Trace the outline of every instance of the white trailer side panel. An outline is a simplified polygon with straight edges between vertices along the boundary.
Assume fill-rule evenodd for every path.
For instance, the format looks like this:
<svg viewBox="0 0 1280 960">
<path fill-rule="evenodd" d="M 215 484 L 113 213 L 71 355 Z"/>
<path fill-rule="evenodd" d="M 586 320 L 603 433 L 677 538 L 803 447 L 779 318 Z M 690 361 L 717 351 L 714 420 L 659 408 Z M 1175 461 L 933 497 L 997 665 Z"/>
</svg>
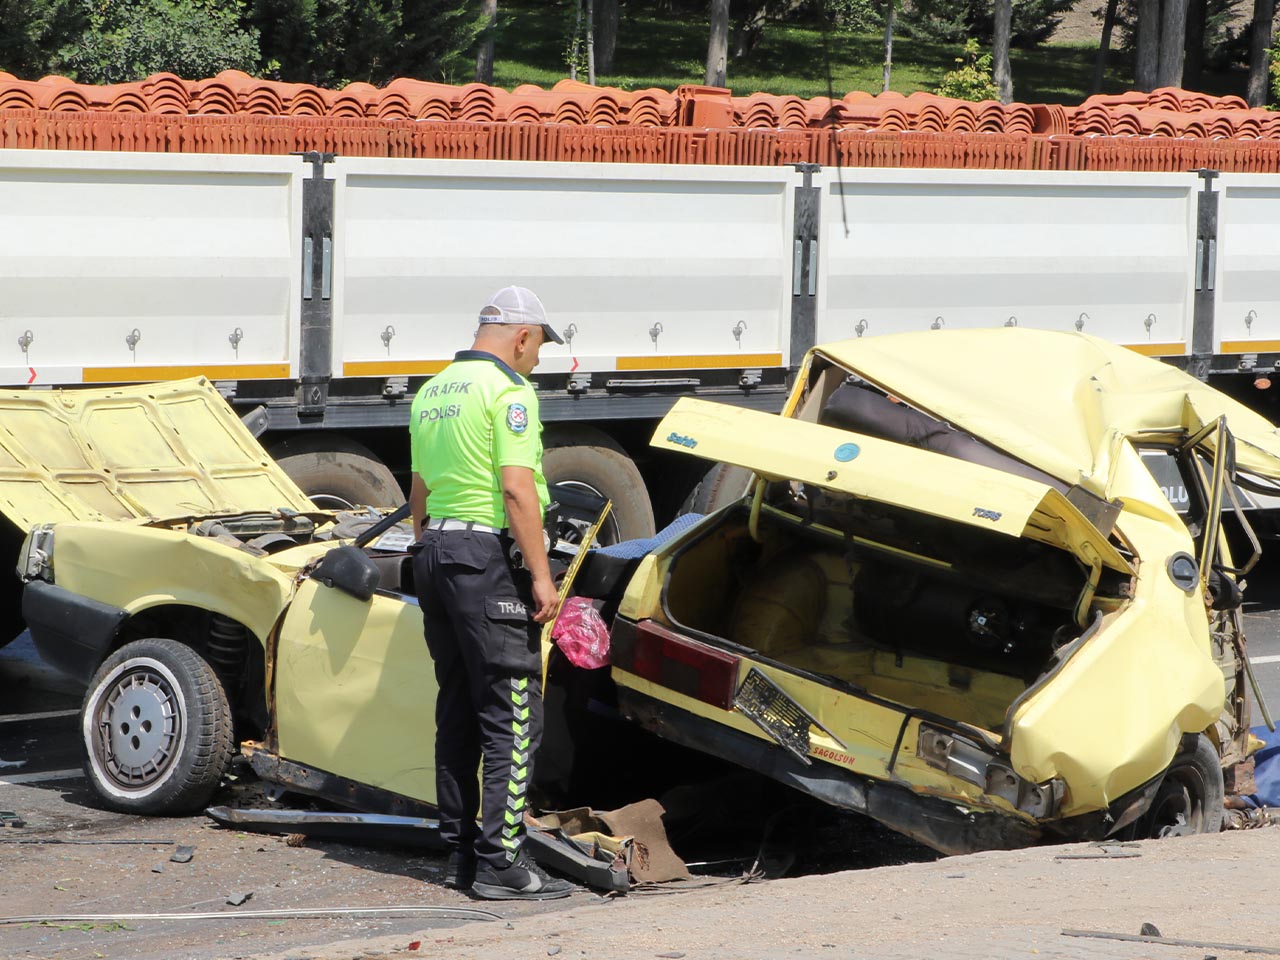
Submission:
<svg viewBox="0 0 1280 960">
<path fill-rule="evenodd" d="M 1010 171 L 844 169 L 823 171 L 815 179 L 823 188 L 817 342 L 920 329 L 989 327 L 1010 324 L 1060 330 L 1080 329 L 1153 355 L 1187 354 L 1192 330 L 1197 176 L 1190 174 L 1070 174 Z"/>
<path fill-rule="evenodd" d="M 0 152 L 0 381 L 6 384 L 138 381 L 204 374 L 214 378 L 289 377 L 297 361 L 298 294 L 301 179 L 308 169 L 295 158 L 12 150 Z"/>
<path fill-rule="evenodd" d="M 1222 174 L 1215 182 L 1220 195 L 1218 213 L 1218 240 L 1215 269 L 1215 352 L 1230 354 L 1280 351 L 1280 186 L 1273 175 Z"/>
<path fill-rule="evenodd" d="M 508 283 L 528 286 L 541 297 L 555 328 L 573 333 L 571 345 L 544 349 L 539 372 L 692 369 L 703 367 L 759 367 L 788 362 L 792 215 L 798 175 L 788 168 L 339 159 L 330 168 L 335 179 L 334 376 L 430 373 L 470 343 L 485 296 Z"/>
</svg>

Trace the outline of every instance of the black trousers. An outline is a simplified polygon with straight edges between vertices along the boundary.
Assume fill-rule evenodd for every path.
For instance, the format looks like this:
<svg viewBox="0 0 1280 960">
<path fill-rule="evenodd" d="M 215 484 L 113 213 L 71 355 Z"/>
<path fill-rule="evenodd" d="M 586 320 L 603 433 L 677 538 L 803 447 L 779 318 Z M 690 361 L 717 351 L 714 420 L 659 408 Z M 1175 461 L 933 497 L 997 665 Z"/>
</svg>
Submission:
<svg viewBox="0 0 1280 960">
<path fill-rule="evenodd" d="M 463 530 L 425 531 L 414 561 L 415 584 L 424 618 L 424 633 L 437 678 L 435 757 L 441 838 L 453 849 L 473 848 L 478 858 L 500 869 L 513 862 L 524 839 L 523 822 L 534 757 L 542 732 L 540 626 L 529 618 L 532 605 L 531 582 L 527 571 L 513 571 L 507 561 L 507 541 L 494 534 Z M 483 759 L 482 790 L 477 781 L 477 769 Z M 482 810 L 483 822 L 477 831 L 476 818 Z"/>
</svg>

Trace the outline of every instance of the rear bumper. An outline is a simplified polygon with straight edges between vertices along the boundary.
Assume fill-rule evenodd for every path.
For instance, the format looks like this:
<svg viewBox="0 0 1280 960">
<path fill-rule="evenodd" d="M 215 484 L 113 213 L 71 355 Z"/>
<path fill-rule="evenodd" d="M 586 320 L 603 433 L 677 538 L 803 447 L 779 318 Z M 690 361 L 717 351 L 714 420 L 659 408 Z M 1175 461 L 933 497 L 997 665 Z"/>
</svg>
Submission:
<svg viewBox="0 0 1280 960">
<path fill-rule="evenodd" d="M 950 800 L 915 793 L 906 787 L 863 776 L 825 764 L 805 765 L 781 747 L 619 685 L 617 691 L 620 713 L 660 737 L 749 768 L 833 805 L 869 816 L 896 831 L 949 855 L 996 849 L 1015 849 L 1036 844 L 1041 838 L 1039 827 L 1015 816 L 967 810 Z"/>
<path fill-rule="evenodd" d="M 45 661 L 67 675 L 87 684 L 109 652 L 121 625 L 128 615 L 126 611 L 82 596 L 59 586 L 40 580 L 34 580 L 26 584 L 22 598 L 22 612 L 37 650 Z"/>
</svg>

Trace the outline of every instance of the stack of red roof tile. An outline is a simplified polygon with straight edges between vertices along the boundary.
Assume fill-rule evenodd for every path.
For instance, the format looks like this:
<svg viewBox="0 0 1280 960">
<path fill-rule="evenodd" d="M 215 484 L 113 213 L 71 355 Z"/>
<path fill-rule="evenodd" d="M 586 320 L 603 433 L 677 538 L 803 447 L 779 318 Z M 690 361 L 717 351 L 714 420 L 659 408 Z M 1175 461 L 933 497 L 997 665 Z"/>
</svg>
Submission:
<svg viewBox="0 0 1280 960">
<path fill-rule="evenodd" d="M 840 99 L 755 94 L 736 98 L 726 89 L 697 86 L 630 91 L 563 80 L 550 89 L 525 84 L 510 91 L 481 84 L 457 86 L 400 78 L 381 88 L 358 82 L 337 90 L 257 79 L 235 70 L 190 82 L 159 73 L 137 83 L 92 87 L 54 76 L 28 82 L 0 72 L 0 147 L 278 154 L 312 149 L 356 156 L 752 164 L 843 163 L 854 165 L 1046 169 L 1179 170 L 1205 165 L 1225 170 L 1280 171 L 1280 115 L 1249 108 L 1239 97 L 1216 97 L 1175 89 L 1091 97 L 1079 106 L 975 103 L 920 92 L 909 95 L 853 92 Z"/>
</svg>

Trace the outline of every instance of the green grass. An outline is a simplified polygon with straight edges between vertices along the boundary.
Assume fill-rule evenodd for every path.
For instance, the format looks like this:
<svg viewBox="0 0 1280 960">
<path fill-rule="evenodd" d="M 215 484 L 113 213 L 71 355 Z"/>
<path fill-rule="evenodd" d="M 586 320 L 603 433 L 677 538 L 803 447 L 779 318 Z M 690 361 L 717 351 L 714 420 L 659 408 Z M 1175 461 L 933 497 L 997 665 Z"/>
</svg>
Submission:
<svg viewBox="0 0 1280 960">
<path fill-rule="evenodd" d="M 624 13 L 613 73 L 596 77 L 598 83 L 633 90 L 651 86 L 671 90 L 680 84 L 703 83 L 708 28 L 705 19 L 680 22 Z M 564 5 L 532 0 L 502 0 L 503 22 L 496 40 L 495 84 L 509 88 L 526 82 L 547 87 L 568 76 L 565 53 L 570 26 Z M 745 59 L 729 61 L 728 82 L 737 96 L 762 91 L 811 97 L 829 93 L 821 30 L 811 26 L 786 26 L 770 23 L 757 47 Z M 1096 50 L 1094 45 L 1050 45 L 1032 49 L 1016 49 L 1010 54 L 1016 101 L 1077 104 L 1088 95 Z M 853 90 L 880 92 L 883 54 L 882 35 L 833 32 L 827 37 L 830 65 L 830 88 L 838 98 Z M 904 93 L 935 89 L 944 73 L 954 68 L 961 47 L 900 37 L 895 39 L 891 89 Z M 1129 58 L 1113 49 L 1103 85 L 1104 92 L 1116 92 L 1132 88 Z M 1203 87 L 1212 93 L 1237 92 L 1244 85 L 1238 74 L 1206 77 Z"/>
</svg>

